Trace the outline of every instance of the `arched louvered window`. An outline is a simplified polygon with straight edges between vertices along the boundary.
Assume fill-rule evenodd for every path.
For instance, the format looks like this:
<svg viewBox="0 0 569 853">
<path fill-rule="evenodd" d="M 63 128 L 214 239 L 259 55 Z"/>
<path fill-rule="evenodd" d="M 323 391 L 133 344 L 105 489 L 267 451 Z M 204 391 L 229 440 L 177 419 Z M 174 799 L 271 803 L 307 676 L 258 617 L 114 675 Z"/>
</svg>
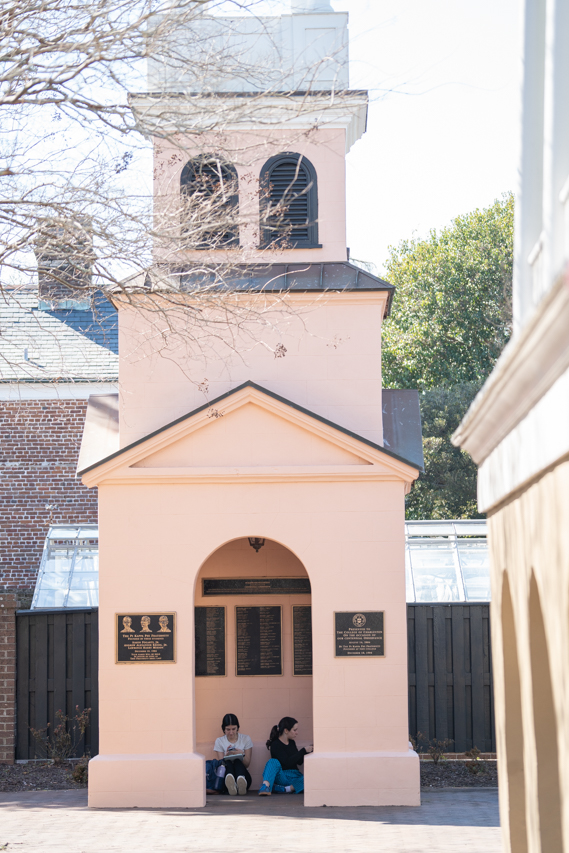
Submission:
<svg viewBox="0 0 569 853">
<path fill-rule="evenodd" d="M 181 174 L 182 220 L 181 224 L 182 236 L 186 248 L 201 249 L 227 248 L 238 243 L 238 177 L 235 167 L 215 155 L 202 155 L 186 162 Z"/>
<path fill-rule="evenodd" d="M 301 248 L 318 248 L 318 200 L 316 171 L 310 162 L 304 156 L 294 153 L 283 153 L 270 158 L 262 169 L 260 185 L 260 206 L 262 241 L 264 246 L 278 245 L 282 247 Z"/>
</svg>

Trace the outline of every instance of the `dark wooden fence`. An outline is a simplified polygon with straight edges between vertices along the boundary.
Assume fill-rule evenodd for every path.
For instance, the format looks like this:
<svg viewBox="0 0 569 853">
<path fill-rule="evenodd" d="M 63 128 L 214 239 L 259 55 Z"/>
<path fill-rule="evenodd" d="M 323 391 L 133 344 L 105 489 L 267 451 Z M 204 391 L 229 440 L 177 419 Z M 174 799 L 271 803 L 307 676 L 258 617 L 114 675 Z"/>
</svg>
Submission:
<svg viewBox="0 0 569 853">
<path fill-rule="evenodd" d="M 414 737 L 419 731 L 428 739 L 450 739 L 454 744 L 445 751 L 463 752 L 476 746 L 483 752 L 495 752 L 489 604 L 416 605 L 410 604 L 407 609 L 408 617 L 409 728 Z"/>
<path fill-rule="evenodd" d="M 489 604 L 418 605 L 408 604 L 407 609 L 408 631 L 409 731 L 415 737 L 419 731 L 429 739 L 449 739 L 454 742 L 447 751 L 463 752 L 474 745 L 484 752 L 495 752 L 489 613 Z M 22 611 L 17 614 L 17 759 L 36 758 L 36 747 L 28 727 L 41 728 L 55 721 L 55 713 L 59 708 L 72 715 L 77 704 L 80 709 L 91 707 L 91 723 L 86 734 L 86 747 L 93 756 L 98 753 L 98 619 L 96 609 L 75 611 Z"/>
<path fill-rule="evenodd" d="M 86 609 L 82 610 L 55 610 L 21 611 L 17 613 L 17 732 L 16 759 L 44 757 L 30 732 L 30 726 L 39 730 L 50 724 L 50 730 L 57 724 L 55 714 L 59 710 L 74 717 L 76 706 L 81 710 L 91 708 L 90 724 L 86 732 L 85 746 L 81 742 L 78 752 L 81 756 L 85 748 L 92 755 L 98 754 L 98 610 Z"/>
</svg>

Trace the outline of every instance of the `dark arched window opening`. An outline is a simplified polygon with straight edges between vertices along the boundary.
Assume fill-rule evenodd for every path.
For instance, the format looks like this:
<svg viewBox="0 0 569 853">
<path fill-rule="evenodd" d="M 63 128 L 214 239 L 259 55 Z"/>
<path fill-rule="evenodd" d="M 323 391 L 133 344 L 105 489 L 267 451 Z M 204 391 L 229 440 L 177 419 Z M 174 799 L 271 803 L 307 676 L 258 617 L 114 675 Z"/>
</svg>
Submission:
<svg viewBox="0 0 569 853">
<path fill-rule="evenodd" d="M 262 242 L 265 247 L 274 246 L 296 248 L 318 248 L 318 199 L 316 170 L 304 156 L 294 153 L 282 153 L 269 159 L 262 169 L 260 185 L 260 207 Z"/>
<path fill-rule="evenodd" d="M 227 248 L 238 244 L 238 176 L 234 166 L 225 162 L 215 155 L 202 155 L 189 161 L 183 168 L 180 179 L 182 208 L 181 223 L 182 238 L 186 248 L 203 249 Z"/>
</svg>

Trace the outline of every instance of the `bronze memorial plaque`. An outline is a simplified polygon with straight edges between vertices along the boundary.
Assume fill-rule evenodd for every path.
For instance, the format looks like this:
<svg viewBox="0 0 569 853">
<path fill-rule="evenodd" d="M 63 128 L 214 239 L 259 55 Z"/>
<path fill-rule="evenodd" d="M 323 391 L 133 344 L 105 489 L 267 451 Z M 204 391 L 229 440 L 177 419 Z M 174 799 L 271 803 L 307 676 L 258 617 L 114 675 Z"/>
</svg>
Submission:
<svg viewBox="0 0 569 853">
<path fill-rule="evenodd" d="M 357 612 L 338 612 L 334 613 L 335 621 L 335 657 L 352 656 L 356 657 L 365 656 L 384 656 L 384 611 L 359 611 Z"/>
<path fill-rule="evenodd" d="M 139 663 L 145 664 L 152 663 L 176 663 L 176 613 L 147 613 L 116 614 L 116 663 L 124 664 Z"/>
<path fill-rule="evenodd" d="M 286 577 L 282 578 L 264 577 L 254 578 L 204 578 L 202 581 L 203 597 L 225 595 L 261 595 L 274 594 L 285 595 L 310 594 L 311 590 L 309 578 L 303 577 Z"/>
<path fill-rule="evenodd" d="M 293 674 L 296 676 L 311 676 L 313 673 L 312 656 L 312 630 L 311 609 L 311 605 L 293 605 L 292 611 L 293 615 Z"/>
<path fill-rule="evenodd" d="M 236 676 L 282 675 L 282 610 L 281 606 L 236 606 L 236 649 L 237 653 L 236 670 Z"/>
<path fill-rule="evenodd" d="M 225 606 L 214 606 L 212 607 L 195 607 L 195 676 L 226 676 L 226 643 Z"/>
</svg>

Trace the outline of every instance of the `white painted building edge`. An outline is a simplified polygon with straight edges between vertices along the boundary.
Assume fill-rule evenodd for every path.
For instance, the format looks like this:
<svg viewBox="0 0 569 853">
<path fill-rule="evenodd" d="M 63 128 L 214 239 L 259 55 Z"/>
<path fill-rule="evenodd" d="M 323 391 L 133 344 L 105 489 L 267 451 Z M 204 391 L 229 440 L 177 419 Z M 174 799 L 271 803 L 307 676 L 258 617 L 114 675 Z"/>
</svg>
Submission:
<svg viewBox="0 0 569 853">
<path fill-rule="evenodd" d="M 567 346 L 569 322 L 569 267 L 559 278 L 554 286 L 542 301 L 531 322 L 509 342 L 498 360 L 492 373 L 470 407 L 453 437 L 453 442 L 467 450 L 478 465 L 482 464 L 505 437 L 523 420 L 534 405 L 542 398 L 569 366 L 569 350 Z"/>
<path fill-rule="evenodd" d="M 540 304 L 531 321 L 508 344 L 483 388 L 474 401 L 453 437 L 453 442 L 469 452 L 479 467 L 478 490 L 479 510 L 486 512 L 569 453 L 569 268 L 561 275 Z"/>
<path fill-rule="evenodd" d="M 479 468 L 478 479 L 478 503 L 480 511 L 488 512 L 509 495 L 527 484 L 534 478 L 569 453 L 569 370 L 567 370 L 520 422 L 493 451 Z"/>
<path fill-rule="evenodd" d="M 80 382 L 53 382 L 42 383 L 20 383 L 16 382 L 10 383 L 0 383 L 0 400 L 5 401 L 60 400 L 86 400 L 93 394 L 118 394 L 118 383 L 108 382 L 92 383 Z"/>
<path fill-rule="evenodd" d="M 520 176 L 517 194 L 514 263 L 514 335 L 454 435 L 453 442 L 469 452 L 479 467 L 479 508 L 487 513 L 569 454 L 569 191 L 569 5 L 565 0 L 552 0 L 548 3 L 524 0 L 524 28 Z"/>
<path fill-rule="evenodd" d="M 542 299 L 555 284 L 569 254 L 569 209 L 564 191 L 569 179 L 569 114 L 567 107 L 569 100 L 569 6 L 565 0 L 552 0 L 548 3 L 524 0 L 524 21 L 521 106 L 522 110 L 519 184 L 517 188 L 514 265 L 514 330 L 517 335 L 532 318 Z"/>
</svg>

